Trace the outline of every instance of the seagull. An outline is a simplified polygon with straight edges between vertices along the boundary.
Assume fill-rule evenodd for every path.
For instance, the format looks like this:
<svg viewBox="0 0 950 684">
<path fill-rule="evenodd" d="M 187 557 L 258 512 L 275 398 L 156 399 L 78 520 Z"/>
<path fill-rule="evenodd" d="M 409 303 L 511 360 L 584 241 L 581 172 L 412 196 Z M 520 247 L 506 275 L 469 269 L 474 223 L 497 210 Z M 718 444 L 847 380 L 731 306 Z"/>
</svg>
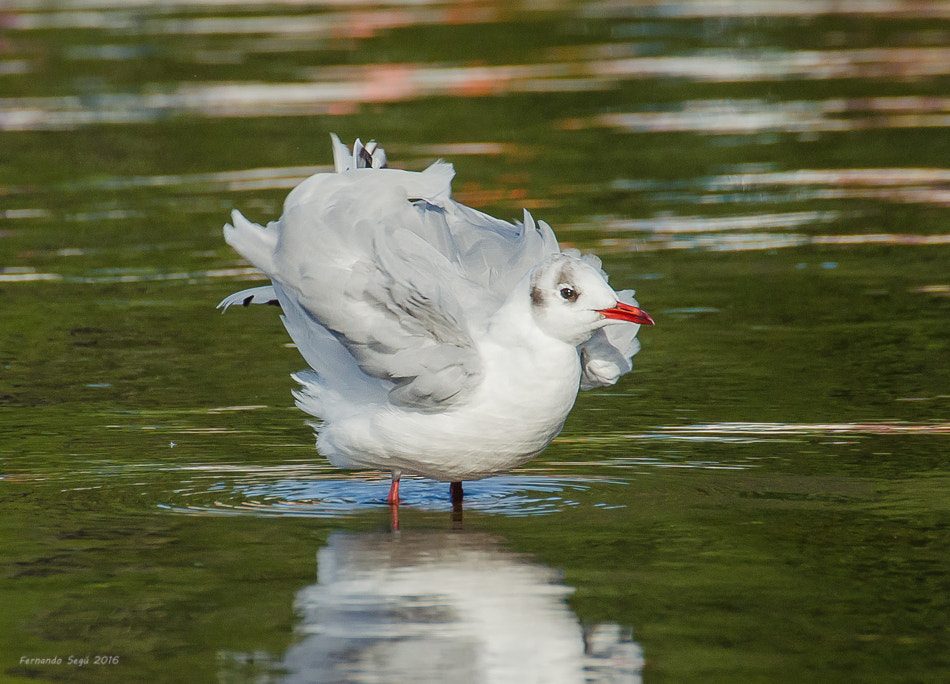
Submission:
<svg viewBox="0 0 950 684">
<path fill-rule="evenodd" d="M 279 304 L 283 324 L 310 369 L 292 375 L 301 387 L 293 393 L 297 407 L 321 421 L 313 424 L 317 450 L 337 468 L 386 470 L 392 475 L 387 503 L 398 506 L 400 478 L 404 473 L 449 482 L 453 503 L 462 501 L 462 482 L 504 473 L 539 455 L 561 430 L 580 390 L 612 385 L 631 369 L 640 327 L 655 322 L 637 303 L 632 290 L 613 291 L 598 257 L 570 249 L 562 251 L 550 226 L 525 210 L 522 222 L 503 221 L 451 200 L 452 165 L 439 160 L 420 172 L 389 168 L 383 148 L 356 140 L 352 151 L 331 134 L 335 172 L 318 173 L 301 182 L 287 196 L 280 219 L 261 227 L 234 210 L 223 231 L 226 242 L 270 279 L 270 285 L 235 292 L 217 305 L 225 312 L 231 305 Z"/>
</svg>

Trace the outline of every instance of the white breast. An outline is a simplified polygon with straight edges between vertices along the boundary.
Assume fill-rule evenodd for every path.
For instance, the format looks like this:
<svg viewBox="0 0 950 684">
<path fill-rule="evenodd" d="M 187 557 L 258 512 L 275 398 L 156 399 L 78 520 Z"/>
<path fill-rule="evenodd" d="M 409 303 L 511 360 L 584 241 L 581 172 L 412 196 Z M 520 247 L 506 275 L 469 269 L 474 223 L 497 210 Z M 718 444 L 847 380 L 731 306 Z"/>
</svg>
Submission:
<svg viewBox="0 0 950 684">
<path fill-rule="evenodd" d="M 478 346 L 484 367 L 483 381 L 468 401 L 447 411 L 435 413 L 416 412 L 388 406 L 325 426 L 318 442 L 319 449 L 336 466 L 346 468 L 376 468 L 396 470 L 447 481 L 473 480 L 503 472 L 526 462 L 541 452 L 560 431 L 577 395 L 581 372 L 577 348 L 542 334 L 524 311 L 502 309 Z"/>
</svg>

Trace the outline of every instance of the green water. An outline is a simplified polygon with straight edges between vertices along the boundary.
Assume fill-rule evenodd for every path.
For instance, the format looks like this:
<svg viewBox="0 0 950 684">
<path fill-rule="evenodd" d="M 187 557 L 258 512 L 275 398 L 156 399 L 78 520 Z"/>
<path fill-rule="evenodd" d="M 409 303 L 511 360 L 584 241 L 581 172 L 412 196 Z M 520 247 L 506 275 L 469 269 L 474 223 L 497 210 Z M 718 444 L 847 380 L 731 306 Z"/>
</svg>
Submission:
<svg viewBox="0 0 950 684">
<path fill-rule="evenodd" d="M 447 681 L 656 682 L 947 681 L 950 670 L 950 3 L 668 2 L 327 4 L 31 2 L 11 0 L 0 15 L 0 564 L 0 681 L 299 682 Z M 275 219 L 289 188 L 330 161 L 329 133 L 382 141 L 393 164 L 419 170 L 440 156 L 456 164 L 455 198 L 504 218 L 520 218 L 522 206 L 553 225 L 562 243 L 600 253 L 615 287 L 633 287 L 658 324 L 644 331 L 634 371 L 610 390 L 582 393 L 560 437 L 539 458 L 509 475 L 466 485 L 464 512 L 452 512 L 446 484 L 407 479 L 396 532 L 387 506 L 385 474 L 337 472 L 316 454 L 306 417 L 292 406 L 290 373 L 303 367 L 271 307 L 218 313 L 213 307 L 227 294 L 261 281 L 223 242 L 219 230 L 233 207 L 259 222 Z"/>
</svg>

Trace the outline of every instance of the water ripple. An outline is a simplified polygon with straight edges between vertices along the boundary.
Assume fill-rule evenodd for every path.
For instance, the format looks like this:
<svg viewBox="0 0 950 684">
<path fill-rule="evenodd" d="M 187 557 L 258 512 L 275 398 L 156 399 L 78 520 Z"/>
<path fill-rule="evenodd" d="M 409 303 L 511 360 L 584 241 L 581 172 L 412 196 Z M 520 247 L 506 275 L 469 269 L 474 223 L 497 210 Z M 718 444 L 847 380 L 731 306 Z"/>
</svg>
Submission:
<svg viewBox="0 0 950 684">
<path fill-rule="evenodd" d="M 233 486 L 226 493 L 222 492 L 212 503 L 189 505 L 160 504 L 160 507 L 180 513 L 271 516 L 342 517 L 385 506 L 389 487 L 389 477 L 352 476 L 329 478 L 291 478 Z M 581 505 L 576 497 L 588 491 L 593 483 L 617 485 L 624 483 L 602 478 L 556 478 L 526 475 L 508 475 L 465 483 L 464 510 L 518 517 L 550 514 Z M 445 511 L 451 508 L 447 483 L 424 479 L 404 478 L 401 508 L 426 511 Z M 207 494 L 208 490 L 180 491 L 181 495 Z M 613 508 L 606 501 L 592 504 L 599 508 Z"/>
<path fill-rule="evenodd" d="M 944 76 L 950 73 L 950 48 L 903 47 L 862 50 L 773 52 L 767 51 L 701 50 L 694 54 L 647 57 L 639 56 L 526 64 L 459 66 L 419 63 L 346 65 L 314 68 L 300 73 L 300 82 L 266 83 L 257 82 L 181 83 L 140 93 L 109 93 L 90 98 L 67 96 L 0 98 L 0 131 L 65 130 L 101 124 L 125 125 L 159 121 L 173 114 L 215 118 L 342 115 L 355 113 L 360 104 L 413 101 L 428 97 L 481 97 L 521 93 L 604 91 L 632 80 L 675 78 L 720 83 L 800 79 L 804 80 L 914 78 Z M 564 122 L 564 128 L 575 129 L 596 125 L 638 130 L 705 130 L 714 132 L 797 131 L 849 131 L 856 123 L 832 116 L 840 112 L 839 101 L 833 99 L 831 112 L 824 103 L 799 102 L 774 105 L 751 100 L 742 104 L 692 103 L 693 111 L 655 114 L 633 113 L 604 115 Z M 884 127 L 946 126 L 950 117 L 939 112 L 924 114 L 896 114 L 872 119 Z"/>
<path fill-rule="evenodd" d="M 870 423 L 811 423 L 807 424 L 783 423 L 735 422 L 712 423 L 682 426 L 662 426 L 643 433 L 614 434 L 554 440 L 558 442 L 605 442 L 627 440 L 659 440 L 704 441 L 726 443 L 746 443 L 770 441 L 799 436 L 851 435 L 855 436 L 874 435 L 927 435 L 950 434 L 950 422 L 910 423 L 897 421 Z"/>
<path fill-rule="evenodd" d="M 188 272 L 151 272 L 74 275 L 37 271 L 31 267 L 0 267 L 0 282 L 6 283 L 52 281 L 75 284 L 137 283 L 163 281 L 188 281 L 193 282 L 218 278 L 225 278 L 239 280 L 262 280 L 266 278 L 257 268 L 248 267 L 222 268 Z"/>
<path fill-rule="evenodd" d="M 868 245 L 931 246 L 950 245 L 950 234 L 931 235 L 882 233 L 831 235 L 811 235 L 796 233 L 731 233 L 720 234 L 678 235 L 674 237 L 630 238 L 607 238 L 597 241 L 598 252 L 689 250 L 732 252 L 781 249 L 819 245 L 853 246 Z"/>
<path fill-rule="evenodd" d="M 655 105 L 649 106 L 647 111 L 599 114 L 587 119 L 572 119 L 562 122 L 562 127 L 571 130 L 600 127 L 616 129 L 633 133 L 654 133 L 687 132 L 715 135 L 748 135 L 764 133 L 820 133 L 878 129 L 913 128 L 942 128 L 950 125 L 950 98 L 911 96 L 907 97 L 880 97 L 813 101 L 717 100 L 695 100 L 678 103 L 673 107 L 665 106 L 658 112 Z"/>
</svg>

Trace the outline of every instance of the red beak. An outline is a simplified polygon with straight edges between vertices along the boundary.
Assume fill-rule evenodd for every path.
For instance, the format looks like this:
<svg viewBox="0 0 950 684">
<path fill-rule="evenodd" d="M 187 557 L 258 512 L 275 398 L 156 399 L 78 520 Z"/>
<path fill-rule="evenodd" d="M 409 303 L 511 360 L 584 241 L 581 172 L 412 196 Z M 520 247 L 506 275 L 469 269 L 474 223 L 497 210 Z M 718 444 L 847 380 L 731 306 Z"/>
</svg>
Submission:
<svg viewBox="0 0 950 684">
<path fill-rule="evenodd" d="M 607 318 L 621 320 L 646 325 L 654 325 L 654 321 L 648 313 L 641 309 L 618 301 L 614 308 L 599 310 L 597 312 Z"/>
</svg>

